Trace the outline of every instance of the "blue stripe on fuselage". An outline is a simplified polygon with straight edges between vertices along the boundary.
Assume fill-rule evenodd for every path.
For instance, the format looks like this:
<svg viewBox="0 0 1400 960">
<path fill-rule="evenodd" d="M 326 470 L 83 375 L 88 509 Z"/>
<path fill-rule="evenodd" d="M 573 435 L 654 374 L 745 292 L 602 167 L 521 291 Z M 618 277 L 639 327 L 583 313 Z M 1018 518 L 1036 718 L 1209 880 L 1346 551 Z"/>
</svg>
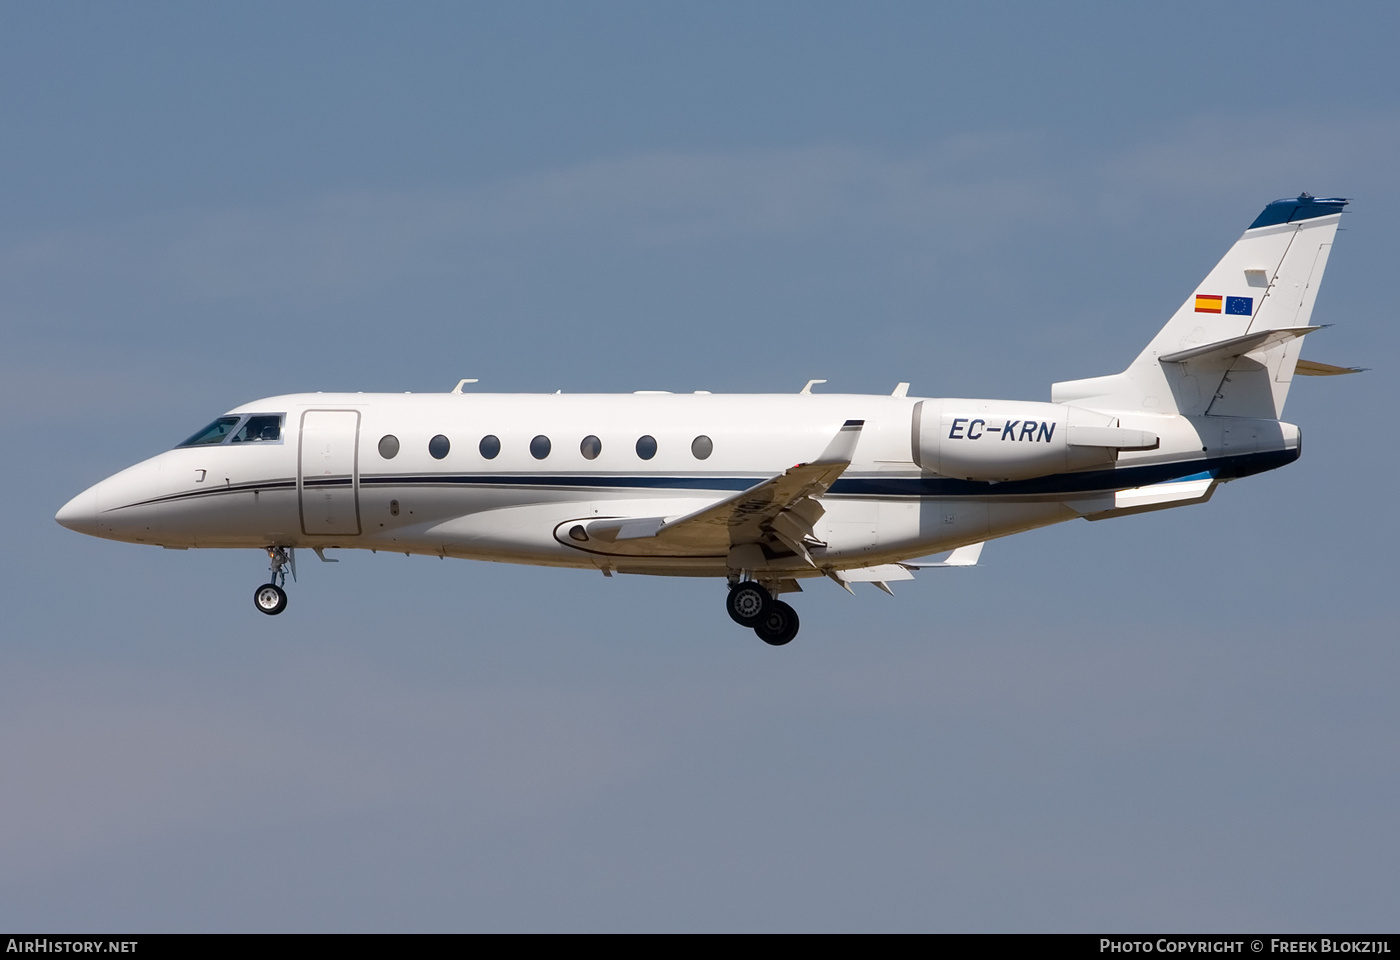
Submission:
<svg viewBox="0 0 1400 960">
<path fill-rule="evenodd" d="M 908 498 L 991 498 L 1079 494 L 1131 488 L 1166 482 L 1212 478 L 1229 480 L 1275 469 L 1298 459 L 1298 450 L 1287 450 L 1055 475 L 1016 481 L 992 482 L 933 477 L 842 477 L 831 486 L 830 493 L 837 496 Z M 747 490 L 770 476 L 733 477 L 617 476 L 594 475 L 410 474 L 361 476 L 359 484 L 367 487 L 480 485 L 539 488 L 668 490 L 722 493 Z M 182 492 L 109 509 L 105 512 L 139 506 L 253 492 L 259 490 L 295 489 L 295 480 L 281 479 Z M 348 478 L 307 478 L 302 486 L 321 489 L 352 485 Z"/>
<path fill-rule="evenodd" d="M 1082 493 L 1132 488 L 1163 482 L 1210 478 L 1229 480 L 1282 467 L 1300 455 L 1296 449 L 1062 474 L 1014 481 L 993 482 L 934 477 L 841 477 L 830 487 L 831 495 L 890 497 L 992 497 Z M 441 485 L 474 484 L 505 486 L 654 490 L 741 491 L 763 481 L 768 477 L 684 477 L 619 475 L 615 476 L 583 475 L 424 474 L 361 476 L 360 485 Z"/>
</svg>

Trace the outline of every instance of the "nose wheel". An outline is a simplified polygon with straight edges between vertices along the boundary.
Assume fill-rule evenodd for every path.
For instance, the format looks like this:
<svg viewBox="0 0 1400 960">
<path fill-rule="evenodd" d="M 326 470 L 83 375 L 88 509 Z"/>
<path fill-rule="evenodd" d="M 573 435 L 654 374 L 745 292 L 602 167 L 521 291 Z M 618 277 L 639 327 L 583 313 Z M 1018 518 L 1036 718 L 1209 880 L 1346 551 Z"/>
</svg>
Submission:
<svg viewBox="0 0 1400 960">
<path fill-rule="evenodd" d="M 255 605 L 260 612 L 269 615 L 275 615 L 281 613 L 287 605 L 287 596 L 284 590 L 275 584 L 269 583 L 256 588 L 254 599 Z"/>
<path fill-rule="evenodd" d="M 295 565 L 293 549 L 278 546 L 266 548 L 270 559 L 271 580 L 255 589 L 254 599 L 255 607 L 262 613 L 269 615 L 277 615 L 285 610 L 288 600 L 284 587 L 288 569 L 295 581 Z"/>
</svg>

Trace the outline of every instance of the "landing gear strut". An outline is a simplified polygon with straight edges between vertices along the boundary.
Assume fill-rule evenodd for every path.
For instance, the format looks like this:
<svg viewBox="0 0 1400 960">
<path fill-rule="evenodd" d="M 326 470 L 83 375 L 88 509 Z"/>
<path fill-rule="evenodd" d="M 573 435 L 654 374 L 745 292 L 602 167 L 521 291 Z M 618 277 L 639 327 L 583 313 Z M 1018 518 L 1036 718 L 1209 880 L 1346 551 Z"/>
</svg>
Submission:
<svg viewBox="0 0 1400 960">
<path fill-rule="evenodd" d="M 774 599 L 769 589 L 754 581 L 741 581 L 731 587 L 726 603 L 726 609 L 730 617 L 741 626 L 752 628 L 760 639 L 773 646 L 785 645 L 795 637 L 799 628 L 799 618 L 795 610 L 787 603 Z"/>
<path fill-rule="evenodd" d="M 271 577 L 270 581 L 258 587 L 254 596 L 255 607 L 261 612 L 268 615 L 279 615 L 287 606 L 287 595 L 284 589 L 287 570 L 290 569 L 295 580 L 295 570 L 294 555 L 288 547 L 268 547 L 267 551 L 271 561 L 270 565 Z"/>
</svg>

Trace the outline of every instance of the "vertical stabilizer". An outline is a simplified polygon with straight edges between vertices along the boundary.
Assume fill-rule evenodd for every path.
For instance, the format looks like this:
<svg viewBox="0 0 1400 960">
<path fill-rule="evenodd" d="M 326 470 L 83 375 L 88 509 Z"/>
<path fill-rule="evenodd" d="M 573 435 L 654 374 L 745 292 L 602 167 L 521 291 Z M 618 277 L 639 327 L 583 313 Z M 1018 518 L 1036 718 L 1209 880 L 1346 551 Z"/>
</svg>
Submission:
<svg viewBox="0 0 1400 960">
<path fill-rule="evenodd" d="M 1301 335 L 1260 336 L 1260 346 L 1247 352 L 1197 349 L 1270 331 L 1306 327 L 1346 199 L 1320 199 L 1303 194 L 1297 198 L 1271 202 L 1182 305 L 1125 372 L 1116 375 L 1054 384 L 1051 399 L 1097 409 L 1277 419 L 1281 414 L 1303 339 Z"/>
</svg>

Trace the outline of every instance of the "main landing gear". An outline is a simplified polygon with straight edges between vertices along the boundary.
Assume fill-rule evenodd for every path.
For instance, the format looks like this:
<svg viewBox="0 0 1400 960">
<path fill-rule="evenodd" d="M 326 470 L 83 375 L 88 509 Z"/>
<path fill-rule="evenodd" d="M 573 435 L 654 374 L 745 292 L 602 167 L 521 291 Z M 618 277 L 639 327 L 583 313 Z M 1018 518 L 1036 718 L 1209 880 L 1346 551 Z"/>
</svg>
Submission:
<svg viewBox="0 0 1400 960">
<path fill-rule="evenodd" d="M 781 646 L 791 641 L 797 634 L 800 623 L 797 613 L 789 604 L 775 599 L 767 588 L 755 581 L 742 581 L 734 584 L 730 589 L 726 603 L 726 609 L 732 619 L 741 626 L 752 628 L 760 639 L 773 646 Z"/>
<path fill-rule="evenodd" d="M 278 546 L 266 548 L 271 561 L 270 565 L 271 581 L 258 587 L 254 595 L 255 606 L 261 612 L 268 615 L 279 615 L 287 606 L 287 595 L 284 589 L 287 570 L 291 569 L 294 580 L 295 576 L 294 555 L 290 549 Z"/>
</svg>

